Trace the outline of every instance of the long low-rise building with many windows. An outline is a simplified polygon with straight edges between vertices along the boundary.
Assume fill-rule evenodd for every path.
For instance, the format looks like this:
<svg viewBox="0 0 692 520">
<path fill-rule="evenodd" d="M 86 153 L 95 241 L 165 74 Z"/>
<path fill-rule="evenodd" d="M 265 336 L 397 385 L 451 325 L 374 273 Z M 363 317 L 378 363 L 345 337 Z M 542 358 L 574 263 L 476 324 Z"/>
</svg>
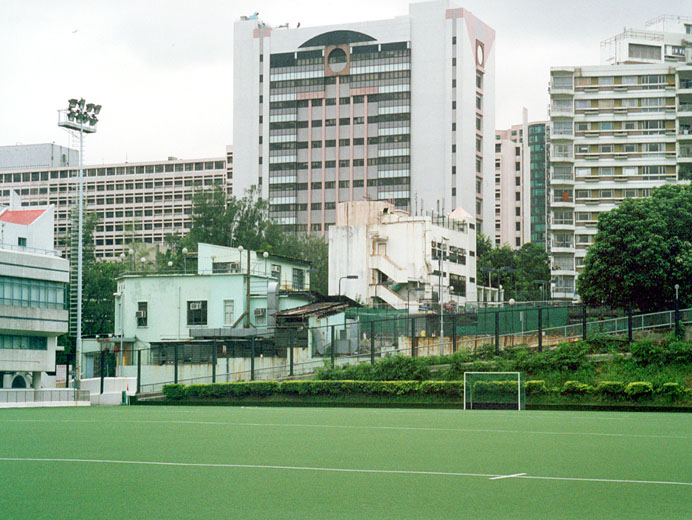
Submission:
<svg viewBox="0 0 692 520">
<path fill-rule="evenodd" d="M 172 157 L 165 161 L 88 165 L 84 167 L 84 197 L 86 210 L 97 214 L 99 221 L 93 234 L 96 258 L 112 259 L 129 250 L 132 243 L 163 244 L 167 234 L 185 234 L 190 229 L 192 200 L 196 192 L 220 187 L 229 196 L 232 190 L 232 152 L 229 146 L 225 157 L 185 160 Z M 24 206 L 29 208 L 51 204 L 55 206 L 55 234 L 57 249 L 68 254 L 71 244 L 71 208 L 77 209 L 78 169 L 71 159 L 69 167 L 21 168 L 19 164 L 13 164 L 11 168 L 0 163 L 0 204 L 7 204 L 13 191 L 21 195 Z"/>
</svg>

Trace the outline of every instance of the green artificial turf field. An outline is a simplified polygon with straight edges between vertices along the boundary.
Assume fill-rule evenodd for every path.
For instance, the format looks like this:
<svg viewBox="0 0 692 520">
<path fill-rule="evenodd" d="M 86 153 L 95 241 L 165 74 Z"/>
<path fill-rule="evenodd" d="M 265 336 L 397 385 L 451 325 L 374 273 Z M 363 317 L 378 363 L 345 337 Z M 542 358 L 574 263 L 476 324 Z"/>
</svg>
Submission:
<svg viewBox="0 0 692 520">
<path fill-rule="evenodd" d="M 397 518 L 692 518 L 692 415 L 651 413 L 467 411 L 449 410 L 337 408 L 137 407 L 0 410 L 0 518 L 128 519 L 221 518 Z"/>
</svg>

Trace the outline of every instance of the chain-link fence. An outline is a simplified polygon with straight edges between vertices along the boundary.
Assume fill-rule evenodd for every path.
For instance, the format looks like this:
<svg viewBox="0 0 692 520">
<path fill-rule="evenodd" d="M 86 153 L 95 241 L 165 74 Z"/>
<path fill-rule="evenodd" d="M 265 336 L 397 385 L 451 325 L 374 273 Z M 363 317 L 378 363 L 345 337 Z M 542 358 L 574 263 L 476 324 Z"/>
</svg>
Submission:
<svg viewBox="0 0 692 520">
<path fill-rule="evenodd" d="M 462 350 L 473 353 L 479 349 L 493 349 L 498 353 L 503 349 L 523 346 L 540 350 L 562 342 L 585 338 L 598 334 L 631 336 L 635 331 L 674 327 L 675 311 L 641 314 L 634 314 L 619 310 L 586 308 L 580 305 L 525 306 L 469 309 L 455 313 L 408 315 L 404 313 L 364 312 L 349 313 L 342 322 L 308 328 L 276 328 L 270 337 L 222 339 L 154 343 L 147 349 L 120 354 L 133 362 L 126 375 L 134 376 L 133 369 L 137 370 L 138 392 L 157 392 L 167 383 L 203 383 L 285 379 L 313 374 L 322 367 L 374 362 L 384 357 L 397 354 L 416 357 L 446 355 Z M 692 323 L 692 309 L 680 310 L 680 323 Z"/>
</svg>

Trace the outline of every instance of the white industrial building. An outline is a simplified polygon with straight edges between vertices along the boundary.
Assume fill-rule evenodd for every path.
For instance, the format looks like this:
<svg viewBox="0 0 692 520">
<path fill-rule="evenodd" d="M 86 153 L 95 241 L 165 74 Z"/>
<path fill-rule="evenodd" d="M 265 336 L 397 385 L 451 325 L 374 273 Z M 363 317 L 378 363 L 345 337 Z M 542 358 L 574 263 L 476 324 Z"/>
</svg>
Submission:
<svg viewBox="0 0 692 520">
<path fill-rule="evenodd" d="M 473 216 L 482 231 L 492 233 L 493 214 L 495 51 L 495 31 L 466 10 L 446 0 L 411 4 L 407 15 L 385 20 L 327 26 L 291 28 L 273 27 L 254 16 L 241 19 L 234 26 L 234 103 L 235 191 L 240 194 L 253 185 L 259 185 L 263 197 L 269 200 L 271 216 L 293 231 L 326 234 L 328 227 L 336 223 L 337 204 L 348 201 L 385 200 L 414 215 L 429 212 L 444 214 L 460 207 Z"/>
<path fill-rule="evenodd" d="M 384 201 L 359 201 L 338 204 L 336 225 L 329 228 L 329 294 L 344 295 L 363 304 L 376 306 L 385 304 L 395 309 L 408 309 L 412 312 L 418 312 L 421 306 L 439 302 L 452 307 L 476 300 L 476 234 L 474 217 L 459 208 L 447 217 L 427 216 L 413 216 Z"/>
<path fill-rule="evenodd" d="M 47 385 L 41 383 L 44 372 L 54 372 L 58 336 L 67 332 L 68 328 L 67 298 L 68 264 L 53 247 L 53 207 L 30 209 L 22 208 L 15 194 L 9 206 L 0 206 L 0 318 L 0 388 L 40 388 Z"/>
<path fill-rule="evenodd" d="M 599 215 L 614 208 L 625 198 L 649 196 L 652 188 L 671 183 L 689 182 L 692 175 L 692 19 L 664 16 L 649 23 L 646 30 L 628 30 L 602 43 L 602 66 L 552 67 L 551 72 L 550 224 L 553 298 L 573 298 L 576 294 L 576 279 L 584 264 L 585 255 L 596 234 Z"/>
<path fill-rule="evenodd" d="M 184 235 L 190 230 L 192 201 L 195 193 L 219 187 L 230 197 L 232 189 L 232 148 L 228 145 L 225 156 L 187 160 L 171 157 L 168 160 L 84 166 L 84 196 L 85 210 L 98 215 L 99 221 L 93 233 L 95 257 L 99 259 L 117 259 L 121 253 L 127 254 L 133 243 L 149 244 L 153 247 L 164 245 L 166 236 L 170 234 Z M 0 147 L 0 204 L 7 204 L 13 191 L 20 193 L 25 208 L 42 207 L 49 204 L 55 206 L 55 236 L 57 249 L 69 256 L 71 241 L 77 237 L 71 219 L 76 215 L 79 167 L 72 154 L 75 150 L 62 149 L 63 153 L 70 158 L 69 165 L 48 164 L 51 145 Z"/>
</svg>

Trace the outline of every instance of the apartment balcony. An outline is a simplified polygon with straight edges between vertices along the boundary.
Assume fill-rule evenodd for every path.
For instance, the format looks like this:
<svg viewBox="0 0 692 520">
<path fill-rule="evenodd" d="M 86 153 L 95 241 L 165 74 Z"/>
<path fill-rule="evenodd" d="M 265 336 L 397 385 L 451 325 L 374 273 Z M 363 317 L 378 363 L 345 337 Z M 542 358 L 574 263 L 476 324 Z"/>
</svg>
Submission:
<svg viewBox="0 0 692 520">
<path fill-rule="evenodd" d="M 677 179 L 681 181 L 688 181 L 692 180 L 692 165 L 685 164 L 681 164 L 678 168 L 678 172 Z"/>
<path fill-rule="evenodd" d="M 688 125 L 680 125 L 677 134 L 677 139 L 678 141 L 685 140 L 692 140 L 692 126 Z"/>
<path fill-rule="evenodd" d="M 692 163 L 692 146 L 679 146 L 679 152 L 677 158 L 679 163 Z"/>
<path fill-rule="evenodd" d="M 554 77 L 550 84 L 550 95 L 574 95 L 574 85 L 573 81 L 571 77 L 569 77 L 569 81 L 557 81 Z"/>
<path fill-rule="evenodd" d="M 573 220 L 552 220 L 550 226 L 552 231 L 574 231 L 574 224 Z"/>
<path fill-rule="evenodd" d="M 553 150 L 550 156 L 551 162 L 574 162 L 574 154 L 571 152 L 557 152 Z"/>
<path fill-rule="evenodd" d="M 555 103 L 554 101 L 550 108 L 550 117 L 574 117 L 575 113 L 573 104 L 571 100 L 567 103 Z"/>
<path fill-rule="evenodd" d="M 551 182 L 551 186 L 558 187 L 564 186 L 569 187 L 573 187 L 575 183 L 573 176 L 554 175 L 550 177 Z"/>
<path fill-rule="evenodd" d="M 569 130 L 570 131 L 564 130 L 556 130 L 551 126 L 550 138 L 552 142 L 559 141 L 573 141 L 575 137 L 573 131 Z"/>
<path fill-rule="evenodd" d="M 576 297 L 575 292 L 573 287 L 553 287 L 552 290 L 552 299 L 572 299 Z M 568 273 L 568 275 L 574 275 L 577 273 Z"/>
<path fill-rule="evenodd" d="M 692 103 L 682 102 L 681 101 L 678 105 L 677 110 L 677 114 L 678 118 L 683 117 L 692 117 Z"/>
<path fill-rule="evenodd" d="M 564 253 L 565 254 L 575 254 L 575 249 L 573 243 L 564 242 L 560 242 L 554 241 L 551 246 L 551 253 L 554 254 Z"/>
</svg>

